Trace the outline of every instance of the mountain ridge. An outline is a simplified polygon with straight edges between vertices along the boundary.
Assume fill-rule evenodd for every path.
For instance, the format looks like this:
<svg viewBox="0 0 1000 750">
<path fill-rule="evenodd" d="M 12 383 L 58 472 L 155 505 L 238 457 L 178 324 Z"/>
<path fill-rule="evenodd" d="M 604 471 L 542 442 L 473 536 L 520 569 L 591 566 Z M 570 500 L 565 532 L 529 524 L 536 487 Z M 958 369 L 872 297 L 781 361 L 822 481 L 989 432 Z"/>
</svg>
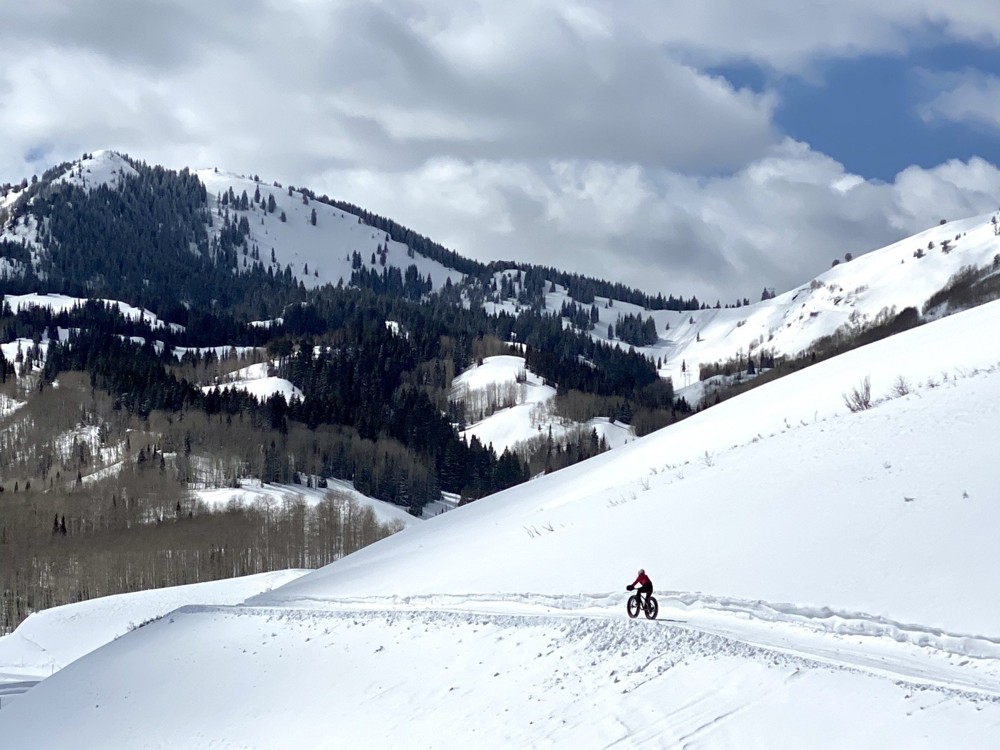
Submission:
<svg viewBox="0 0 1000 750">
<path fill-rule="evenodd" d="M 796 288 L 746 305 L 708 307 L 705 302 L 650 295 L 618 286 L 619 297 L 594 292 L 615 289 L 615 285 L 536 266 L 487 264 L 461 259 L 466 271 L 474 270 L 479 288 L 473 293 L 468 273 L 441 265 L 441 258 L 462 258 L 411 230 L 346 203 L 313 192 L 212 169 L 191 172 L 205 187 L 204 210 L 216 213 L 205 243 L 229 246 L 230 262 L 245 271 L 259 266 L 261 281 L 310 288 L 345 283 L 386 284 L 377 278 L 390 269 L 401 269 L 396 288 L 404 293 L 408 284 L 442 292 L 450 285 L 463 289 L 454 299 L 481 300 L 492 313 L 515 312 L 527 306 L 550 312 L 567 303 L 590 309 L 589 333 L 596 341 L 631 346 L 659 365 L 659 373 L 680 388 L 695 382 L 699 364 L 715 365 L 752 356 L 795 356 L 818 339 L 874 321 L 880 313 L 886 315 L 922 305 L 965 266 L 983 267 L 994 260 L 1000 251 L 993 214 L 939 224 L 910 237 L 837 264 Z M 48 182 L 92 189 L 103 184 L 119 188 L 126 174 L 136 174 L 128 159 L 114 152 L 98 151 L 77 162 L 49 170 Z M 0 238 L 24 244 L 32 251 L 40 250 L 37 219 L 23 206 Z M 622 340 L 610 332 L 623 316 L 653 321 L 656 341 L 646 346 Z M 437 261 L 389 236 L 390 232 L 368 224 L 364 216 L 435 251 Z M 24 260 L 0 257 L 0 266 L 9 277 Z M 225 240 L 230 209 L 235 236 Z M 280 315 L 280 310 L 261 311 L 260 319 Z M 510 297 L 502 297 L 502 280 L 507 279 Z M 413 265 L 413 277 L 403 278 L 402 270 Z M 359 213 L 349 213 L 337 206 L 351 207 Z M 21 196 L 40 189 L 33 184 Z"/>
</svg>

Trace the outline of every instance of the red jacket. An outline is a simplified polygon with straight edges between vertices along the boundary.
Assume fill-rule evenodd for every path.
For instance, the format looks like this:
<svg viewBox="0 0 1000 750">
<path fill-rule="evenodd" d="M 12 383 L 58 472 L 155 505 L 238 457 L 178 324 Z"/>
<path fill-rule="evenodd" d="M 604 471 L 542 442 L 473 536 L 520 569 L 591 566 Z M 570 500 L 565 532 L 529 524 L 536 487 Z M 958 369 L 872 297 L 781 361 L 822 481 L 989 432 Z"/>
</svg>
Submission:
<svg viewBox="0 0 1000 750">
<path fill-rule="evenodd" d="M 633 582 L 632 587 L 641 586 L 648 586 L 652 589 L 652 583 L 649 577 L 645 573 L 641 573 L 643 574 L 638 575 L 637 579 Z"/>
</svg>

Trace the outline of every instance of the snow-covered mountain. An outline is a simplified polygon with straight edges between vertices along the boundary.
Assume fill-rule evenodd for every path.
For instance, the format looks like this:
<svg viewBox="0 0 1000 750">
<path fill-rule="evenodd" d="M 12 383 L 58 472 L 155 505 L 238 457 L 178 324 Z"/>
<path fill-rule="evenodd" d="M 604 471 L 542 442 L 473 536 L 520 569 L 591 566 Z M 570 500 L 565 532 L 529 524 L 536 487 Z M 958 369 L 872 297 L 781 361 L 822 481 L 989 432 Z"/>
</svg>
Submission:
<svg viewBox="0 0 1000 750">
<path fill-rule="evenodd" d="M 136 170 L 119 153 L 105 149 L 101 149 L 85 155 L 79 160 L 73 163 L 62 174 L 55 178 L 53 182 L 76 185 L 88 191 L 100 185 L 107 185 L 113 187 L 119 186 L 124 178 L 137 175 Z"/>
<path fill-rule="evenodd" d="M 767 351 L 776 355 L 794 355 L 845 325 L 861 326 L 884 313 L 922 305 L 964 267 L 990 265 L 1000 252 L 994 214 L 937 224 L 925 231 L 834 266 L 798 287 L 771 298 L 741 306 L 677 311 L 649 309 L 599 295 L 593 301 L 598 317 L 591 335 L 598 341 L 617 341 L 607 335 L 620 316 L 633 315 L 654 319 L 658 339 L 655 344 L 635 348 L 661 365 L 660 374 L 680 389 L 698 382 L 698 366 Z M 311 289 L 327 284 L 349 283 L 358 253 L 363 267 L 374 271 L 415 266 L 421 278 L 430 277 L 435 290 L 462 281 L 463 274 L 394 240 L 353 213 L 308 197 L 309 191 L 208 167 L 194 172 L 205 186 L 213 219 L 210 234 L 217 238 L 223 227 L 222 214 L 228 214 L 234 224 L 245 216 L 249 229 L 245 244 L 277 274 L 290 267 L 293 279 Z M 98 150 L 67 166 L 54 182 L 68 182 L 89 189 L 100 184 L 116 185 L 135 170 L 120 153 Z M 38 220 L 28 211 L 21 221 L 0 227 L 0 239 L 24 244 L 38 257 Z M 547 281 L 546 309 L 553 312 L 574 299 L 567 287 Z M 494 302 L 488 293 L 486 305 L 490 311 L 516 311 L 521 306 L 511 297 Z M 520 277 L 518 270 L 496 271 L 493 279 Z M 3 259 L 0 274 L 14 272 L 16 262 Z M 243 271 L 252 266 L 253 259 L 245 256 L 237 265 Z M 12 192 L 4 200 L 9 205 L 22 194 Z"/>
<path fill-rule="evenodd" d="M 1000 338 L 988 334 L 1000 324 L 1000 303 L 989 303 L 836 357 L 754 390 L 619 449 L 415 526 L 237 607 L 189 605 L 73 662 L 0 710 L 0 736 L 17 747 L 339 747 L 366 744 L 429 747 L 760 747 L 995 747 L 1000 711 L 1000 611 L 995 539 L 999 519 L 994 435 L 1000 414 Z M 660 621 L 629 621 L 624 614 L 625 590 L 640 565 L 653 577 L 660 600 Z M 868 377 L 873 408 L 852 413 L 843 398 Z"/>
<path fill-rule="evenodd" d="M 238 199 L 246 192 L 251 208 L 247 211 L 234 211 L 234 215 L 248 215 L 250 232 L 248 242 L 258 247 L 262 262 L 269 263 L 273 253 L 275 271 L 291 266 L 294 278 L 310 289 L 325 284 L 349 283 L 351 277 L 353 253 L 359 253 L 365 267 L 380 271 L 385 267 L 405 268 L 414 264 L 422 277 L 430 276 L 435 289 L 443 287 L 449 279 L 454 283 L 462 280 L 462 274 L 418 253 L 410 251 L 405 244 L 391 240 L 386 233 L 364 223 L 358 216 L 308 198 L 300 191 L 213 169 L 199 169 L 196 173 L 208 190 L 210 206 L 217 210 L 221 195 L 231 190 Z M 381 251 L 385 254 L 385 264 L 377 258 L 373 265 L 371 258 Z M 259 192 L 263 204 L 254 204 L 252 199 Z M 272 197 L 274 209 L 269 210 Z"/>
<path fill-rule="evenodd" d="M 422 278 L 430 276 L 434 289 L 462 280 L 462 274 L 418 253 L 364 222 L 363 218 L 311 199 L 302 191 L 211 168 L 195 170 L 195 174 L 205 186 L 213 216 L 210 235 L 217 238 L 223 228 L 223 214 L 228 214 L 235 225 L 242 217 L 248 220 L 247 248 L 256 250 L 262 263 L 279 273 L 290 267 L 294 280 L 308 288 L 351 281 L 354 253 L 359 253 L 366 268 L 381 272 L 385 267 L 404 270 L 413 264 Z M 67 165 L 51 180 L 53 184 L 71 184 L 89 191 L 100 185 L 119 186 L 124 178 L 138 173 L 122 154 L 109 150 L 97 150 Z M 39 222 L 29 206 L 19 221 L 0 226 L 0 240 L 25 245 L 31 253 L 33 266 L 37 269 L 43 246 L 39 236 Z M 3 258 L 0 262 L 0 276 L 20 274 L 21 265 Z M 24 193 L 20 191 L 6 194 L 0 209 L 13 205 Z M 249 258 L 239 269 L 245 271 L 252 265 Z M 235 202 L 228 202 L 229 195 L 235 196 Z"/>
<path fill-rule="evenodd" d="M 273 580 L 90 602 L 35 615 L 0 643 L 0 736 L 14 747 L 320 747 L 399 744 L 422 747 L 610 747 L 995 747 L 1000 708 L 999 568 L 993 553 L 998 522 L 994 435 L 1000 414 L 1000 303 L 995 301 L 819 363 L 636 441 L 627 427 L 600 419 L 587 424 L 617 450 L 438 516 L 434 502 L 396 535 L 265 594 Z M 919 309 L 963 267 L 1000 264 L 1000 244 L 991 215 L 948 223 L 832 268 L 809 283 L 756 304 L 688 311 L 653 311 L 598 295 L 593 338 L 603 342 L 620 315 L 652 317 L 660 340 L 641 351 L 681 388 L 697 380 L 698 365 L 756 352 L 795 354 L 845 325 L 856 327 L 911 306 Z M 415 266 L 439 288 L 463 275 L 396 242 L 351 214 L 284 187 L 204 169 L 210 211 L 248 219 L 247 249 L 308 288 L 349 279 L 357 258 L 368 268 Z M 486 358 L 454 379 L 452 396 L 485 406 L 464 432 L 501 451 L 531 437 L 573 428 L 551 414 L 554 389 L 512 355 Z M 301 395 L 289 381 L 273 377 L 258 359 L 213 369 L 200 386 Z M 237 488 L 199 490 L 205 505 L 281 503 L 292 492 L 312 504 L 322 496 L 316 488 L 244 482 Z M 116 153 L 95 151 L 57 177 L 85 188 L 117 184 L 132 166 Z M 660 622 L 626 620 L 623 588 L 642 565 L 658 584 Z M 30 213 L 1 228 L 2 237 L 37 256 L 46 229 Z M 47 338 L 3 343 L 6 358 L 44 360 Z M 14 308 L 38 304 L 59 311 L 79 300 L 40 293 L 5 297 Z M 381 521 L 410 521 L 394 506 L 360 497 Z M 170 324 L 145 309 L 105 300 L 159 330 Z M 0 416 L 24 409 L 29 391 L 0 396 Z M 570 289 L 547 283 L 546 309 L 572 301 Z M 497 271 L 498 288 L 516 289 L 517 271 Z M 97 428 L 85 425 L 55 439 L 64 444 Z M 498 298 L 487 309 L 515 311 L 520 302 Z M 0 276 L 17 271 L 17 261 L 1 261 Z M 216 353 L 233 351 L 233 342 L 219 341 Z"/>
<path fill-rule="evenodd" d="M 996 233 L 995 215 L 984 215 L 937 225 L 918 234 L 836 265 L 803 285 L 771 298 L 738 307 L 725 307 L 686 311 L 650 310 L 629 303 L 598 296 L 593 303 L 600 315 L 591 334 L 596 340 L 609 341 L 608 330 L 621 316 L 634 315 L 654 319 L 659 340 L 654 345 L 634 348 L 661 364 L 660 375 L 671 378 L 678 391 L 698 382 L 698 366 L 757 354 L 765 350 L 776 355 L 795 355 L 846 325 L 858 327 L 875 320 L 881 313 L 898 313 L 910 306 L 918 310 L 957 273 L 965 268 L 993 265 L 1000 254 L 1000 237 Z M 546 295 L 546 309 L 559 310 L 561 305 L 573 299 L 565 287 L 558 286 Z M 498 304 L 488 303 L 489 309 L 514 311 L 517 306 L 511 299 Z M 496 274 L 513 276 L 515 271 Z"/>
</svg>

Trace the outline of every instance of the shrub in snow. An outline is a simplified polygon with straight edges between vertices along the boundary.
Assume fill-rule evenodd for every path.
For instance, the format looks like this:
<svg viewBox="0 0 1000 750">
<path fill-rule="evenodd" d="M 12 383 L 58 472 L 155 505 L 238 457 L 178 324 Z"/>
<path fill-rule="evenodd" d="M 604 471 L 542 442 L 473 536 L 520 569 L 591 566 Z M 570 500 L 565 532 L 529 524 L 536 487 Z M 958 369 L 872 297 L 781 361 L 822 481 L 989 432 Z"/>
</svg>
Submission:
<svg viewBox="0 0 1000 750">
<path fill-rule="evenodd" d="M 891 390 L 891 396 L 898 398 L 907 395 L 912 392 L 912 387 L 905 377 L 900 374 L 893 383 Z"/>
<path fill-rule="evenodd" d="M 870 377 L 866 376 L 861 383 L 843 395 L 845 404 L 851 412 L 857 412 L 870 409 L 872 406 Z"/>
</svg>

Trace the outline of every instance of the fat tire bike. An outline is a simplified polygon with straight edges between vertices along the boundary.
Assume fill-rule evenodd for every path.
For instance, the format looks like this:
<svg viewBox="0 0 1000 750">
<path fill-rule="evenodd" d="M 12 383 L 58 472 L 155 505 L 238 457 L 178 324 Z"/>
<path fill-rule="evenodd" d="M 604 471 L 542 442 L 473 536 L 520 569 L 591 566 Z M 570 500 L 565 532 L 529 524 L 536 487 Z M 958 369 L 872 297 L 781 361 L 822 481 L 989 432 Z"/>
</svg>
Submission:
<svg viewBox="0 0 1000 750">
<path fill-rule="evenodd" d="M 644 603 L 640 592 L 636 591 L 627 601 L 627 612 L 630 618 L 637 618 L 641 610 L 644 613 L 646 618 L 651 620 L 656 619 L 658 612 L 658 603 L 656 599 L 652 594 L 647 594 Z"/>
</svg>

